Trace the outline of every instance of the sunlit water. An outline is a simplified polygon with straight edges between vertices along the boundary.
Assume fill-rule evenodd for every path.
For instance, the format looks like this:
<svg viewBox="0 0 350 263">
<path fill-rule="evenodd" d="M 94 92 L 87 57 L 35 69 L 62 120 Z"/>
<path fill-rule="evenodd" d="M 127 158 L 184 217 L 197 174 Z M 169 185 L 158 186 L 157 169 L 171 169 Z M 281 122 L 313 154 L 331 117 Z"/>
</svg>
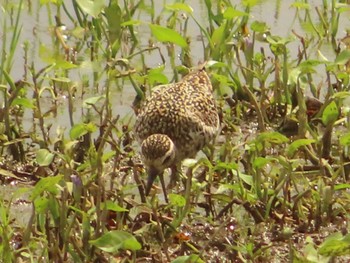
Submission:
<svg viewBox="0 0 350 263">
<path fill-rule="evenodd" d="M 48 65 L 40 59 L 38 55 L 38 50 L 41 44 L 50 47 L 52 44 L 53 32 L 54 28 L 50 26 L 55 24 L 53 16 L 55 13 L 55 7 L 51 4 L 49 10 L 46 6 L 38 7 L 38 1 L 33 1 L 30 14 L 26 12 L 29 8 L 25 7 L 21 17 L 22 32 L 19 43 L 24 43 L 26 40 L 30 45 L 29 54 L 29 58 L 33 60 L 36 70 L 38 70 Z M 296 9 L 290 6 L 294 0 L 267 0 L 254 7 L 250 15 L 250 22 L 257 21 L 264 22 L 270 27 L 271 35 L 275 35 L 285 37 L 292 35 L 292 30 L 301 35 L 304 35 L 304 31 L 300 25 L 299 21 L 296 17 Z M 115 88 L 112 92 L 114 112 L 123 116 L 132 114 L 131 104 L 136 94 L 129 82 L 121 88 Z M 190 18 L 188 29 L 188 35 L 192 37 L 191 46 L 191 56 L 194 63 L 203 62 L 203 54 L 202 43 L 200 39 L 200 30 L 193 20 Z M 146 23 L 150 21 L 150 17 L 147 13 L 141 11 L 140 16 L 135 18 L 146 22 L 136 27 L 141 40 L 140 46 L 147 47 L 150 34 L 149 28 Z M 18 80 L 22 78 L 24 74 L 25 66 L 23 56 L 23 50 L 20 44 L 17 48 L 16 56 L 11 74 L 14 80 Z M 193 9 L 194 17 L 203 25 L 207 25 L 207 12 L 203 1 L 192 1 L 186 1 Z M 58 116 L 53 122 L 54 125 L 69 127 L 65 97 L 63 96 L 60 101 L 61 103 L 61 109 Z M 76 70 L 72 70 L 68 77 L 79 85 L 82 77 L 91 76 L 94 69 L 85 67 Z M 343 14 L 340 18 L 338 35 L 344 38 L 346 30 L 350 28 L 349 14 Z M 160 57 L 155 51 L 145 58 L 147 66 L 150 68 L 156 67 L 162 64 Z M 297 40 L 287 45 L 292 58 L 296 57 L 300 44 Z M 155 1 L 155 18 L 163 11 L 163 4 L 170 4 L 174 1 Z M 75 26 L 62 11 L 61 13 L 61 21 L 68 30 L 74 30 Z M 334 59 L 334 53 L 328 45 L 322 45 L 320 51 L 330 60 Z M 96 96 L 93 92 L 96 87 L 91 87 L 91 90 L 86 90 L 87 94 L 84 98 L 91 96 Z M 259 43 L 266 53 L 269 54 L 269 46 L 265 43 Z M 311 8 L 321 5 L 320 1 L 309 1 Z M 171 79 L 171 70 L 168 63 L 165 73 L 169 75 L 169 79 Z M 160 45 L 162 54 L 166 56 L 167 52 L 164 45 Z M 82 113 L 78 110 L 74 116 L 77 122 Z M 66 0 L 67 10 L 73 10 L 70 2 Z M 82 102 L 77 95 L 76 102 L 77 108 Z M 83 60 L 88 58 L 85 54 L 78 54 Z M 237 0 L 237 9 L 244 10 Z M 100 82 L 100 90 L 103 90 L 104 80 Z M 100 72 L 104 69 L 106 65 L 100 65 Z M 52 104 L 48 103 L 46 110 L 50 108 Z M 320 76 L 321 81 L 325 79 L 325 76 Z M 315 57 L 319 51 L 315 48 Z M 52 14 L 49 19 L 48 12 Z M 212 7 L 216 6 L 215 0 Z M 167 15 L 163 15 L 165 20 Z M 314 21 L 318 21 L 317 16 Z M 258 44 L 256 48 L 261 48 Z M 177 60 L 179 65 L 181 60 Z M 32 116 L 27 116 L 30 120 Z M 310 12 L 315 15 L 315 12 Z"/>
</svg>

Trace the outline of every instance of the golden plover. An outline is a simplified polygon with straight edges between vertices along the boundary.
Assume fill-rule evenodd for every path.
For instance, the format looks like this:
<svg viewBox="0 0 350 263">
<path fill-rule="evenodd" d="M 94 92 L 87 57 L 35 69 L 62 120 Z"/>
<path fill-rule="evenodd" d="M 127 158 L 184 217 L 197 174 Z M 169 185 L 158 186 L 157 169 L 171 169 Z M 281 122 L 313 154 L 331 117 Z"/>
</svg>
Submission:
<svg viewBox="0 0 350 263">
<path fill-rule="evenodd" d="M 186 158 L 194 158 L 197 152 L 214 139 L 219 128 L 219 119 L 213 94 L 212 86 L 209 78 L 204 68 L 186 75 L 180 82 L 164 85 L 157 87 L 150 97 L 148 97 L 142 105 L 136 120 L 134 131 L 137 139 L 141 144 L 141 151 L 142 159 L 148 173 L 148 178 L 145 191 L 147 196 L 156 177 L 159 176 L 161 181 L 165 197 L 167 202 L 163 174 L 165 168 L 171 168 L 172 170 L 170 185 L 175 181 L 177 167 L 181 166 L 181 161 Z"/>
</svg>

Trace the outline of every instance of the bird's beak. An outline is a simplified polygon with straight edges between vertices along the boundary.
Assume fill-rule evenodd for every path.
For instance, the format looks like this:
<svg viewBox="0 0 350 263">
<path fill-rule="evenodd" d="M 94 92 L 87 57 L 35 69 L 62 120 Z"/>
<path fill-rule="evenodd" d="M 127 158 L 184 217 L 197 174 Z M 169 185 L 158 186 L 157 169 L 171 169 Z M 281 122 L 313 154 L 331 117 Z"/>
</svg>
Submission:
<svg viewBox="0 0 350 263">
<path fill-rule="evenodd" d="M 147 182 L 145 192 L 146 196 L 148 195 L 150 191 L 154 181 L 159 174 L 160 173 L 156 168 L 151 166 L 150 168 L 149 166 L 147 173 L 148 171 L 148 175 Z"/>
</svg>

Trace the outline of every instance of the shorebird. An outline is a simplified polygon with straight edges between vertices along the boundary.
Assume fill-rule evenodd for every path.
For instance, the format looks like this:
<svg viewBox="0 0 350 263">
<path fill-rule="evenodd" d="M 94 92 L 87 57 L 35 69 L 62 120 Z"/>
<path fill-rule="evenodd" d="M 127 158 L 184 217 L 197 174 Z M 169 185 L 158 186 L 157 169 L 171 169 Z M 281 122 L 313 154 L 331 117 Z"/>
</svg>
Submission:
<svg viewBox="0 0 350 263">
<path fill-rule="evenodd" d="M 212 93 L 213 89 L 208 75 L 204 67 L 187 75 L 179 82 L 155 87 L 151 96 L 147 98 L 141 108 L 137 117 L 134 129 L 136 137 L 141 145 L 141 156 L 147 172 L 148 176 L 145 192 L 148 195 L 156 177 L 159 175 L 166 202 L 167 198 L 163 175 L 164 170 L 168 168 L 172 170 L 170 184 L 171 186 L 177 179 L 177 172 L 183 160 L 187 158 L 194 158 L 198 151 L 213 141 L 219 129 L 219 119 L 215 101 Z"/>
</svg>

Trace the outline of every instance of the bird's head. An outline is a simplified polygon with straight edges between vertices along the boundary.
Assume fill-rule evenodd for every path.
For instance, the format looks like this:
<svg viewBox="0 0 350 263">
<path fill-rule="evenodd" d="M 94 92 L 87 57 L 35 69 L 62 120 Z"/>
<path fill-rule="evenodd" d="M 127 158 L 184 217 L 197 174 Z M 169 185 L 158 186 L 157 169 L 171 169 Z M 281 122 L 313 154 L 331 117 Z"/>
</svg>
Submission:
<svg viewBox="0 0 350 263">
<path fill-rule="evenodd" d="M 148 174 L 148 178 L 146 188 L 146 195 L 148 195 L 155 179 L 159 175 L 167 168 L 171 167 L 175 162 L 175 158 L 176 154 L 174 142 L 166 135 L 162 134 L 153 134 L 144 140 L 141 145 L 141 150 L 142 158 Z"/>
</svg>

